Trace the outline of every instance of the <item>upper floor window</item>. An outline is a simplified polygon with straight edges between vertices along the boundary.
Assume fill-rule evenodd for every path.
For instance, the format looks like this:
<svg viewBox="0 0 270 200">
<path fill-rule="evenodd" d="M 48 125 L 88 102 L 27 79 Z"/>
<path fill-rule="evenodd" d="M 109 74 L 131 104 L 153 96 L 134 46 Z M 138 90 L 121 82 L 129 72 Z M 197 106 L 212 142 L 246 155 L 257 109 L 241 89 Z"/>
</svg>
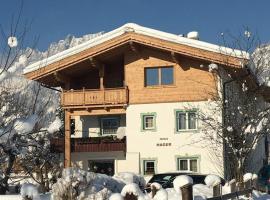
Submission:
<svg viewBox="0 0 270 200">
<path fill-rule="evenodd" d="M 101 131 L 102 135 L 108 135 L 115 134 L 117 133 L 117 129 L 118 129 L 120 125 L 120 121 L 118 117 L 112 117 L 108 118 L 101 118 Z"/>
<path fill-rule="evenodd" d="M 197 128 L 197 122 L 196 111 L 176 111 L 176 125 L 177 131 L 192 130 L 196 130 Z"/>
<path fill-rule="evenodd" d="M 170 67 L 159 67 L 149 68 L 145 68 L 145 86 L 149 86 L 164 85 L 172 85 L 174 82 L 174 75 L 173 68 L 172 66 Z"/>
</svg>

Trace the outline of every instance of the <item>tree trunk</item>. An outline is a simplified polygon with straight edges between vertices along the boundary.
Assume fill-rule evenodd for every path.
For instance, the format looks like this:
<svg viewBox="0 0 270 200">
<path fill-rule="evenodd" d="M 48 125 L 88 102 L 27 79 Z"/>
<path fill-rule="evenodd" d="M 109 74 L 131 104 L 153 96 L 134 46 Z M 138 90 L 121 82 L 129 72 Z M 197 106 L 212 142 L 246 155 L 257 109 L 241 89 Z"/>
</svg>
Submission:
<svg viewBox="0 0 270 200">
<path fill-rule="evenodd" d="M 12 171 L 12 170 L 16 157 L 12 152 L 12 150 L 9 150 L 6 152 L 9 158 L 8 165 L 4 173 L 4 177 L 0 182 L 0 194 L 4 194 L 9 190 L 8 185 L 8 181 L 10 177 L 10 175 Z"/>
</svg>

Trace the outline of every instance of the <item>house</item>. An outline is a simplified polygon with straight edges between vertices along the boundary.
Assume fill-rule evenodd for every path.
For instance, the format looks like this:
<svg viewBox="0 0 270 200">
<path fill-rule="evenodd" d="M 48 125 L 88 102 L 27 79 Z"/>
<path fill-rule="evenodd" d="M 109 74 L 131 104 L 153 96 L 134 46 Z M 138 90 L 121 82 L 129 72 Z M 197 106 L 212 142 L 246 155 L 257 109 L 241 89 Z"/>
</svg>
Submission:
<svg viewBox="0 0 270 200">
<path fill-rule="evenodd" d="M 197 37 L 186 37 L 163 32 L 133 24 L 126 24 L 121 27 L 74 47 L 30 65 L 24 71 L 26 77 L 51 87 L 62 86 L 61 103 L 65 113 L 65 139 L 55 139 L 52 143 L 58 151 L 64 152 L 64 159 L 65 167 L 76 165 L 84 169 L 110 174 L 126 171 L 130 171 L 144 175 L 172 171 L 193 171 L 207 174 L 211 173 L 224 175 L 224 166 L 223 151 L 220 150 L 218 159 L 212 156 L 216 153 L 203 141 L 193 142 L 197 139 L 202 138 L 201 123 L 196 117 L 198 109 L 207 111 L 209 105 L 214 95 L 219 95 L 216 89 L 218 76 L 207 69 L 209 64 L 219 65 L 229 69 L 241 70 L 244 59 L 243 52 L 199 41 Z M 263 156 L 257 156 L 259 165 L 261 165 Z"/>
</svg>

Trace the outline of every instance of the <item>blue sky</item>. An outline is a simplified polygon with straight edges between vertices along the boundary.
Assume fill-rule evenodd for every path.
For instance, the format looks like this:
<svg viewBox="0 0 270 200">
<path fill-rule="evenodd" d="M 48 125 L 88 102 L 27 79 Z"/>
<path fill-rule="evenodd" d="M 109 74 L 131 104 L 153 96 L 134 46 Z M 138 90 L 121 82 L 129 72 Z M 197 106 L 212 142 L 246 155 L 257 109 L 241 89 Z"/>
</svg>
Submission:
<svg viewBox="0 0 270 200">
<path fill-rule="evenodd" d="M 131 22 L 168 32 L 179 34 L 184 34 L 190 31 L 197 30 L 200 34 L 200 39 L 205 41 L 220 44 L 220 32 L 229 32 L 236 35 L 244 31 L 244 27 L 248 26 L 253 34 L 257 34 L 263 43 L 270 42 L 270 1 L 266 0 L 182 0 L 24 0 L 23 20 L 32 21 L 31 29 L 28 35 L 29 40 L 35 36 L 39 36 L 39 41 L 37 47 L 41 50 L 46 49 L 50 43 L 63 39 L 66 35 L 71 34 L 78 36 L 90 33 L 95 33 L 101 31 L 109 31 L 118 27 L 128 22 Z M 0 22 L 6 31 L 13 14 L 18 12 L 19 6 L 21 0 L 1 0 L 0 5 Z"/>
</svg>

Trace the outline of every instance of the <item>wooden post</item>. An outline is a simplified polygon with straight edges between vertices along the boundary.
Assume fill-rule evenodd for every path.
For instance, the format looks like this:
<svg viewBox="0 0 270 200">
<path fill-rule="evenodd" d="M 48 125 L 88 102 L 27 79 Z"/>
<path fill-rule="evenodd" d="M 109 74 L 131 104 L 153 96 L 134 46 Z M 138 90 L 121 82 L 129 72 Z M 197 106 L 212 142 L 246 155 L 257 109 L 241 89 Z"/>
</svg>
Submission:
<svg viewBox="0 0 270 200">
<path fill-rule="evenodd" d="M 258 189 L 258 176 L 256 175 L 254 176 L 253 174 L 252 181 L 252 186 L 254 189 Z"/>
<path fill-rule="evenodd" d="M 221 196 L 222 192 L 221 191 L 221 183 L 218 184 L 213 187 L 213 197 Z"/>
<path fill-rule="evenodd" d="M 186 185 L 185 185 L 181 187 L 180 188 L 182 195 L 182 200 L 193 200 L 193 191 L 192 184 L 188 184 Z"/>
<path fill-rule="evenodd" d="M 245 179 L 244 185 L 244 189 L 248 189 L 252 188 L 252 179 L 251 178 L 246 180 Z M 249 197 L 252 196 L 250 195 L 252 194 L 248 194 L 244 196 Z"/>
<path fill-rule="evenodd" d="M 104 66 L 102 63 L 99 69 L 100 84 L 100 90 L 103 90 L 104 88 Z"/>
<path fill-rule="evenodd" d="M 151 185 L 152 198 L 154 198 L 154 196 L 155 196 L 157 192 L 157 188 L 153 185 Z"/>
<path fill-rule="evenodd" d="M 69 110 L 65 110 L 65 153 L 64 158 L 65 156 L 64 163 L 64 167 L 66 168 L 71 167 L 71 141 L 70 124 L 70 112 Z"/>
<path fill-rule="evenodd" d="M 138 200 L 138 197 L 132 193 L 126 193 L 125 198 L 124 196 L 124 200 Z"/>
</svg>

